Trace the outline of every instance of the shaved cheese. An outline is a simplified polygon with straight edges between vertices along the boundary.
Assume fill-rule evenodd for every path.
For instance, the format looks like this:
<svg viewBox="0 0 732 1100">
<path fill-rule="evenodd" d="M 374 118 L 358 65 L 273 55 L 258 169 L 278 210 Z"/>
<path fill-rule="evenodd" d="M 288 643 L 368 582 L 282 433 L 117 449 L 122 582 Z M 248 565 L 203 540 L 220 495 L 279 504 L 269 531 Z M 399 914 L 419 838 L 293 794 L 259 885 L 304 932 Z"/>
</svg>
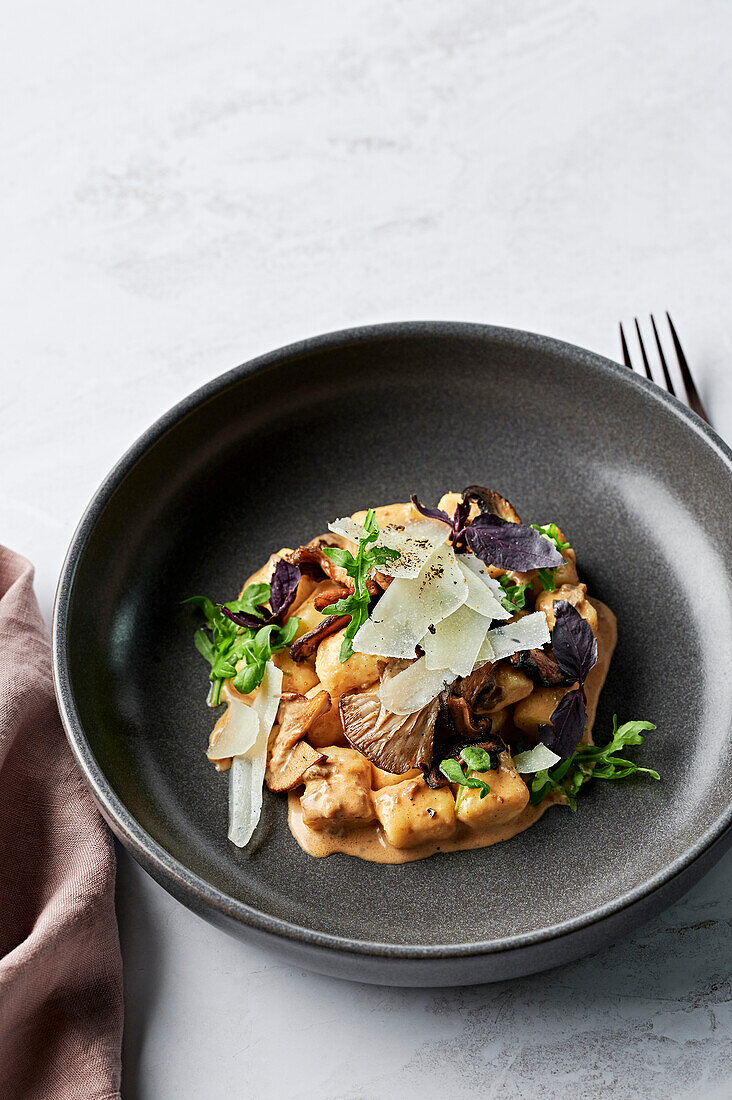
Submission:
<svg viewBox="0 0 732 1100">
<path fill-rule="evenodd" d="M 263 798 L 263 788 L 269 735 L 276 718 L 280 700 L 283 676 L 282 671 L 270 660 L 267 664 L 262 682 L 251 709 L 257 715 L 258 731 L 255 741 L 246 753 L 233 758 L 230 773 L 229 826 L 228 839 L 239 847 L 244 847 L 251 839 L 261 814 Z"/>
<path fill-rule="evenodd" d="M 221 722 L 221 731 L 214 743 L 207 750 L 208 759 L 214 761 L 230 758 L 247 752 L 254 745 L 259 729 L 259 716 L 254 708 L 242 700 L 232 697 Z"/>
<path fill-rule="evenodd" d="M 468 676 L 472 671 L 488 628 L 486 617 L 470 607 L 466 603 L 437 625 L 432 632 L 428 631 L 420 643 L 425 655 L 427 669 L 448 669 L 456 676 Z"/>
<path fill-rule="evenodd" d="M 486 584 L 485 580 L 492 580 L 487 574 L 483 577 L 467 565 L 466 556 L 462 555 L 456 558 L 457 563 L 468 583 L 468 596 L 466 602 L 467 606 L 486 618 L 500 620 L 510 618 L 511 613 L 505 609 L 491 587 Z"/>
<path fill-rule="evenodd" d="M 342 517 L 328 524 L 328 528 L 331 532 L 349 539 L 357 544 L 364 533 L 363 526 L 357 523 L 349 517 Z"/>
<path fill-rule="evenodd" d="M 421 709 L 438 696 L 443 689 L 456 678 L 450 669 L 431 670 L 427 668 L 425 658 L 421 657 L 401 672 L 385 681 L 379 691 L 379 696 L 384 707 L 393 713 L 402 715 L 411 714 Z"/>
<path fill-rule="evenodd" d="M 528 773 L 534 773 L 551 768 L 562 758 L 541 742 L 532 749 L 521 753 L 513 758 L 513 763 L 516 771 L 523 774 Z"/>
<path fill-rule="evenodd" d="M 440 521 L 426 518 L 406 525 L 386 524 L 380 531 L 377 545 L 383 545 L 399 552 L 401 558 L 387 563 L 380 567 L 382 572 L 395 578 L 416 578 L 436 549 L 446 543 L 450 533 L 450 528 Z"/>
<path fill-rule="evenodd" d="M 436 520 L 426 518 L 405 524 L 386 523 L 379 531 L 376 545 L 387 547 L 396 551 L 400 554 L 399 558 L 380 566 L 382 573 L 397 578 L 416 578 L 437 547 L 446 543 L 451 530 L 446 524 Z M 364 536 L 364 528 L 349 517 L 344 517 L 328 524 L 329 530 L 356 543 Z"/>
<path fill-rule="evenodd" d="M 550 641 L 550 634 L 544 612 L 535 612 L 506 625 L 494 628 L 488 632 L 478 655 L 478 662 L 497 661 L 521 651 L 533 648 L 539 648 Z"/>
<path fill-rule="evenodd" d="M 461 567 L 480 579 L 493 595 L 500 610 L 493 614 L 493 619 L 506 619 L 511 617 L 512 612 L 503 607 L 502 600 L 505 594 L 498 580 L 491 576 L 486 565 L 474 553 L 460 554 L 457 559 Z"/>
<path fill-rule="evenodd" d="M 356 634 L 353 643 L 354 651 L 386 657 L 413 658 L 416 647 L 431 626 L 435 626 L 452 613 L 466 601 L 468 594 L 468 581 L 458 566 L 451 545 L 442 545 L 434 551 L 417 578 L 412 579 L 400 578 L 393 581 L 378 602 L 371 617 L 364 623 Z"/>
</svg>

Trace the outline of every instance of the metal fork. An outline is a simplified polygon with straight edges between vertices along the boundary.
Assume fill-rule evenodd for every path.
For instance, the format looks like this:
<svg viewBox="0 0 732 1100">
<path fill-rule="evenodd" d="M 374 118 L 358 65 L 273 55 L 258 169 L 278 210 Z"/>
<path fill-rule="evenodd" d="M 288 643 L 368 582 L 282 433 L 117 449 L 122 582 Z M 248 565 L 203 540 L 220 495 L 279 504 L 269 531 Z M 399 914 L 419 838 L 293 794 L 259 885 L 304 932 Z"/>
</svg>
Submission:
<svg viewBox="0 0 732 1100">
<path fill-rule="evenodd" d="M 694 382 L 674 325 L 668 312 L 666 314 L 683 384 L 686 394 L 688 406 L 707 423 L 711 423 L 703 406 Z M 654 317 L 651 314 L 650 318 L 667 391 L 673 396 L 677 396 L 670 375 Z M 637 317 L 634 322 L 646 376 L 650 381 L 654 380 Z M 624 363 L 631 370 L 635 369 L 632 363 L 622 323 L 620 323 L 620 336 Z"/>
</svg>

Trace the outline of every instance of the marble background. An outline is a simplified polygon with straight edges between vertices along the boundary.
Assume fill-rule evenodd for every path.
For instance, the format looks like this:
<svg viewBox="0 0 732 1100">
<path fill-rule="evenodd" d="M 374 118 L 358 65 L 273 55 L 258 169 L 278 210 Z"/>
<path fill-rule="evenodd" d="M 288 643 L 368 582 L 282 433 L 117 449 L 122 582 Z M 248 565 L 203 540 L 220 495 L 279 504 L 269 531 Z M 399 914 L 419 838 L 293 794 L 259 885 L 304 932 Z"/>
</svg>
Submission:
<svg viewBox="0 0 732 1100">
<path fill-rule="evenodd" d="M 612 4 L 559 0 L 388 0 L 239 2 L 40 0 L 6 12 L 0 46 L 1 142 L 0 291 L 3 305 L 0 404 L 0 539 L 36 562 L 38 592 L 47 614 L 64 551 L 82 509 L 112 462 L 155 417 L 204 380 L 256 354 L 315 332 L 366 322 L 419 318 L 487 321 L 545 332 L 617 357 L 617 320 L 668 308 L 675 317 L 706 403 L 720 432 L 732 439 L 730 144 L 732 6 L 721 1 L 617 0 Z M 120 853 L 119 906 L 127 995 L 124 1095 L 131 1100 L 240 1097 L 378 1100 L 383 1097 L 727 1097 L 732 1094 L 732 852 L 681 902 L 626 942 L 565 970 L 494 986 L 420 991 L 357 986 L 302 972 L 230 940 L 183 909 Z"/>
</svg>

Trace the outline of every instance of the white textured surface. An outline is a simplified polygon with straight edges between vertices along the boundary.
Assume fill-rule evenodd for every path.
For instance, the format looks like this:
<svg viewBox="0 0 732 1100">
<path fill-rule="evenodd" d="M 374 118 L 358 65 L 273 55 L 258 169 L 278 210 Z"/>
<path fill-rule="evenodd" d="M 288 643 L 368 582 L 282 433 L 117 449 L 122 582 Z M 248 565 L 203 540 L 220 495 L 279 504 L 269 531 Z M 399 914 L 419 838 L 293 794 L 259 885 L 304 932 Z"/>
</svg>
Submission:
<svg viewBox="0 0 732 1100">
<path fill-rule="evenodd" d="M 541 331 L 617 356 L 616 320 L 670 308 L 717 426 L 732 437 L 729 293 L 732 271 L 730 113 L 732 8 L 719 0 L 704 3 L 438 0 L 247 3 L 48 0 L 13 7 L 4 20 L 0 64 L 2 181 L 0 287 L 3 305 L 0 407 L 0 538 L 37 562 L 39 595 L 47 612 L 65 547 L 84 504 L 115 458 L 154 418 L 191 389 L 239 361 L 307 334 L 357 323 L 412 317 L 483 320 Z M 375 1100 L 384 1097 L 728 1097 L 732 1091 L 731 853 L 687 898 L 624 944 L 561 972 L 478 989 L 402 991 L 345 984 L 301 972 L 230 940 L 186 912 L 122 855 L 118 891 L 127 985 L 126 1097 L 154 1100 L 240 1096 Z"/>
</svg>

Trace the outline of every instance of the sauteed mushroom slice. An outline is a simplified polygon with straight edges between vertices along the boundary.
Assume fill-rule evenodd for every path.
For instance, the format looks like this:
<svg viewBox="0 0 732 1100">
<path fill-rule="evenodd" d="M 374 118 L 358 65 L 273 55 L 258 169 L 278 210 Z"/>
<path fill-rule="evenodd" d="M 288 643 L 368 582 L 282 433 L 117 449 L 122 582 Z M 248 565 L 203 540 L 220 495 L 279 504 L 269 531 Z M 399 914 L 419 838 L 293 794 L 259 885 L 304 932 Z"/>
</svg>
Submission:
<svg viewBox="0 0 732 1100">
<path fill-rule="evenodd" d="M 472 485 L 463 490 L 463 498 L 467 501 L 473 501 L 477 503 L 481 512 L 493 514 L 513 523 L 521 523 L 521 519 L 512 504 L 505 498 L 495 491 L 479 486 Z"/>
<path fill-rule="evenodd" d="M 312 576 L 318 577 L 322 574 L 339 584 L 352 590 L 352 581 L 349 588 L 349 579 L 344 568 L 335 564 L 323 551 L 322 546 L 302 545 L 291 553 L 289 560 L 300 569 L 302 573 Z"/>
<path fill-rule="evenodd" d="M 325 617 L 321 623 L 313 630 L 297 639 L 290 647 L 290 657 L 297 662 L 303 661 L 313 656 L 321 642 L 327 637 L 337 632 L 350 622 L 351 615 L 333 615 Z"/>
<path fill-rule="evenodd" d="M 302 783 L 305 772 L 313 765 L 322 762 L 325 758 L 323 754 L 314 748 L 306 741 L 299 741 L 293 748 L 287 761 L 279 771 L 271 776 L 268 785 L 269 789 L 276 793 L 283 793 L 293 789 Z"/>
<path fill-rule="evenodd" d="M 348 693 L 341 697 L 339 705 L 345 734 L 350 744 L 382 770 L 400 775 L 414 768 L 429 769 L 432 762 L 435 725 L 439 710 L 439 700 L 435 699 L 420 710 L 410 715 L 395 714 L 385 709 L 375 691 Z"/>
<path fill-rule="evenodd" d="M 541 649 L 532 649 L 519 652 L 510 657 L 511 664 L 517 669 L 524 673 L 536 684 L 543 687 L 560 685 L 568 682 L 561 670 L 553 655 Z"/>
<path fill-rule="evenodd" d="M 288 556 L 288 560 L 299 568 L 304 575 L 319 578 L 321 573 L 347 590 L 346 594 L 352 593 L 354 589 L 353 579 L 349 577 L 344 567 L 339 566 L 328 557 L 323 551 L 323 546 L 327 545 L 340 546 L 347 549 L 346 540 L 336 536 L 331 536 L 332 543 L 325 543 L 326 536 L 321 536 L 311 544 L 301 546 Z M 371 596 L 380 596 L 387 585 L 378 583 L 375 579 L 369 578 L 365 584 Z"/>
<path fill-rule="evenodd" d="M 480 717 L 472 712 L 466 699 L 461 696 L 449 694 L 447 700 L 447 705 L 455 735 L 464 739 L 474 741 L 490 732 L 492 722 L 489 717 Z"/>
<path fill-rule="evenodd" d="M 312 698 L 294 693 L 282 694 L 278 715 L 279 724 L 270 742 L 265 779 L 269 789 L 276 792 L 287 791 L 298 785 L 308 767 L 322 759 L 322 754 L 302 740 L 316 719 L 325 714 L 331 707 L 330 697 L 326 691 L 321 691 Z"/>
<path fill-rule="evenodd" d="M 493 666 L 489 662 L 471 672 L 467 677 L 458 678 L 452 686 L 451 693 L 465 699 L 472 713 L 479 717 L 488 717 L 496 702 L 497 688 L 496 678 Z"/>
<path fill-rule="evenodd" d="M 314 597 L 314 605 L 316 610 L 321 611 L 330 606 L 338 600 L 345 598 L 351 595 L 352 590 L 344 586 L 319 594 Z"/>
</svg>

